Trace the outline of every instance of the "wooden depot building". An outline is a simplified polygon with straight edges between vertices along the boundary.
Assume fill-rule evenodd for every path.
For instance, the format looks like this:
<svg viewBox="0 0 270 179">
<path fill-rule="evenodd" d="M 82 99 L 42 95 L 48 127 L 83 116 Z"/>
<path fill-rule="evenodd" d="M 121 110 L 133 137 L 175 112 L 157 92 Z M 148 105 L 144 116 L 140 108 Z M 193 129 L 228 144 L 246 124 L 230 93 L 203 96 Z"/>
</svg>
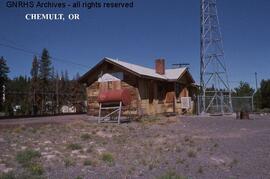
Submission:
<svg viewBox="0 0 270 179">
<path fill-rule="evenodd" d="M 181 68 L 165 69 L 165 59 L 159 59 L 155 61 L 155 67 L 154 69 L 122 61 L 109 58 L 104 58 L 96 65 L 86 73 L 78 80 L 86 85 L 88 110 L 88 114 L 92 116 L 97 116 L 99 112 L 98 94 L 102 91 L 121 89 L 128 89 L 130 92 L 132 97 L 132 101 L 130 105 L 123 109 L 123 113 L 129 113 L 140 116 L 145 115 L 154 115 L 164 113 L 173 113 L 180 114 L 193 112 L 194 104 L 193 98 L 197 89 L 194 84 L 195 82 L 187 67 Z"/>
</svg>

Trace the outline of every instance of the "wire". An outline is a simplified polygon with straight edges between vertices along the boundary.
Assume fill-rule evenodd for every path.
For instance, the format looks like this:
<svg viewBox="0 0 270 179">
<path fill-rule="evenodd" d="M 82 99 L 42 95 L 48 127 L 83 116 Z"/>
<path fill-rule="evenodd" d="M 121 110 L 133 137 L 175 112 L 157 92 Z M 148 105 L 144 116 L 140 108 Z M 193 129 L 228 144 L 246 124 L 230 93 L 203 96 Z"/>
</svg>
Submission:
<svg viewBox="0 0 270 179">
<path fill-rule="evenodd" d="M 40 53 L 34 52 L 36 51 L 28 50 L 27 50 L 23 48 L 12 45 L 7 44 L 3 43 L 0 42 L 0 46 L 8 48 L 19 51 L 29 54 L 34 55 L 39 55 L 37 56 L 41 57 Z M 87 69 L 89 68 L 85 65 L 77 63 L 72 61 L 66 60 L 56 57 L 50 56 L 51 59 L 55 61 L 67 63 L 79 66 L 84 68 L 88 68 Z"/>
</svg>

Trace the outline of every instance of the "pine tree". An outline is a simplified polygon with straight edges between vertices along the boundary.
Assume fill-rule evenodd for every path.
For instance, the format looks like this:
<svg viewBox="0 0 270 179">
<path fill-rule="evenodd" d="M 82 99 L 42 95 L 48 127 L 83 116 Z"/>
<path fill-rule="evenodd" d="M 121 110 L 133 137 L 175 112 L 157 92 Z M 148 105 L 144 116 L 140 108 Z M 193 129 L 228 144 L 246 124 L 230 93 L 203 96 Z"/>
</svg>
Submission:
<svg viewBox="0 0 270 179">
<path fill-rule="evenodd" d="M 7 87 L 7 91 L 11 92 L 15 92 L 10 95 L 7 95 L 5 106 L 7 111 L 5 111 L 9 113 L 9 115 L 12 115 L 12 112 L 8 109 L 11 107 L 19 106 L 19 108 L 17 108 L 16 115 L 28 115 L 32 111 L 32 107 L 30 102 L 28 93 L 29 93 L 31 84 L 29 78 L 25 76 L 18 76 L 8 82 Z"/>
<path fill-rule="evenodd" d="M 43 87 L 49 87 L 45 85 L 48 85 L 49 80 L 51 76 L 51 72 L 52 68 L 51 66 L 51 62 L 48 50 L 47 49 L 43 49 L 42 56 L 41 56 L 39 72 L 39 76 L 42 82 Z"/>
<path fill-rule="evenodd" d="M 39 65 L 38 60 L 36 56 L 35 55 L 32 63 L 32 66 L 30 74 L 31 74 L 31 79 L 35 81 L 37 81 L 39 73 Z"/>
<path fill-rule="evenodd" d="M 39 84 L 39 64 L 38 60 L 36 56 L 35 55 L 32 64 L 32 66 L 30 74 L 31 74 L 31 91 L 30 95 L 32 106 L 32 115 L 36 115 L 39 109 L 38 108 L 39 105 L 37 104 L 40 104 L 40 101 L 38 101 L 38 95 L 37 93 L 39 89 L 38 90 Z"/>
<path fill-rule="evenodd" d="M 235 89 L 236 95 L 239 96 L 252 96 L 254 94 L 255 90 L 251 87 L 249 83 L 241 81 L 238 87 L 236 88 Z"/>
<path fill-rule="evenodd" d="M 7 66 L 6 61 L 3 56 L 2 58 L 1 56 L 0 61 L 0 111 L 3 111 L 4 100 L 5 90 L 4 92 L 4 87 L 6 84 L 8 80 L 8 74 L 10 71 L 9 72 L 9 67 Z"/>
<path fill-rule="evenodd" d="M 60 78 L 58 72 L 56 72 L 55 79 L 55 111 L 58 115 L 60 109 L 58 108 L 60 108 L 59 103 L 59 80 Z"/>
<path fill-rule="evenodd" d="M 42 95 L 42 99 L 41 108 L 42 113 L 44 113 L 46 111 L 45 106 L 47 99 L 45 93 L 48 92 L 49 88 L 49 80 L 51 76 L 51 72 L 52 68 L 51 66 L 51 62 L 48 50 L 47 49 L 43 49 L 43 50 L 40 62 L 39 71 L 40 86 Z"/>
<path fill-rule="evenodd" d="M 261 82 L 261 86 L 260 90 L 262 99 L 261 104 L 262 102 L 262 108 L 268 108 L 270 111 L 270 80 L 262 80 Z"/>
<path fill-rule="evenodd" d="M 80 74 L 79 76 L 78 72 L 71 82 L 71 97 L 73 106 L 77 107 L 76 108 L 76 112 L 82 112 L 86 111 L 84 109 L 84 102 L 86 98 L 86 95 L 84 86 L 80 83 L 79 84 L 78 79 L 80 78 Z"/>
</svg>

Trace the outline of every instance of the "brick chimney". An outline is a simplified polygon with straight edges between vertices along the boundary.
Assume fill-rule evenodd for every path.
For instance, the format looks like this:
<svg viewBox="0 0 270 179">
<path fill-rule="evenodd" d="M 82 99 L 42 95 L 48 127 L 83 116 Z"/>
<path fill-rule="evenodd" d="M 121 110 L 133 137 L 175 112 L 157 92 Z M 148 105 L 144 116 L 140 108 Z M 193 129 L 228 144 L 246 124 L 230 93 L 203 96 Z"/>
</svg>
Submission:
<svg viewBox="0 0 270 179">
<path fill-rule="evenodd" d="M 155 67 L 156 73 L 161 74 L 159 75 L 164 75 L 165 73 L 165 60 L 163 59 L 157 59 L 155 62 Z"/>
</svg>

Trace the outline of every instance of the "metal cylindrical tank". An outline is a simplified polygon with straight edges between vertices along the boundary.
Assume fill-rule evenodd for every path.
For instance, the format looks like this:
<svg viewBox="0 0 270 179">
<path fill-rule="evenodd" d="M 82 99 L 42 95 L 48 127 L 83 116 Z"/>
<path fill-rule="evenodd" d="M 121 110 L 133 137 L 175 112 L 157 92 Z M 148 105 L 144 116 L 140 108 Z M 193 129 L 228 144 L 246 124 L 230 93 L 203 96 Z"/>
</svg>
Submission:
<svg viewBox="0 0 270 179">
<path fill-rule="evenodd" d="M 120 101 L 124 104 L 122 105 L 129 105 L 131 102 L 132 98 L 130 92 L 130 90 L 126 89 L 119 89 L 117 90 L 112 90 L 104 91 L 100 92 L 100 93 L 98 97 L 98 102 L 101 103 L 121 102 Z"/>
</svg>

